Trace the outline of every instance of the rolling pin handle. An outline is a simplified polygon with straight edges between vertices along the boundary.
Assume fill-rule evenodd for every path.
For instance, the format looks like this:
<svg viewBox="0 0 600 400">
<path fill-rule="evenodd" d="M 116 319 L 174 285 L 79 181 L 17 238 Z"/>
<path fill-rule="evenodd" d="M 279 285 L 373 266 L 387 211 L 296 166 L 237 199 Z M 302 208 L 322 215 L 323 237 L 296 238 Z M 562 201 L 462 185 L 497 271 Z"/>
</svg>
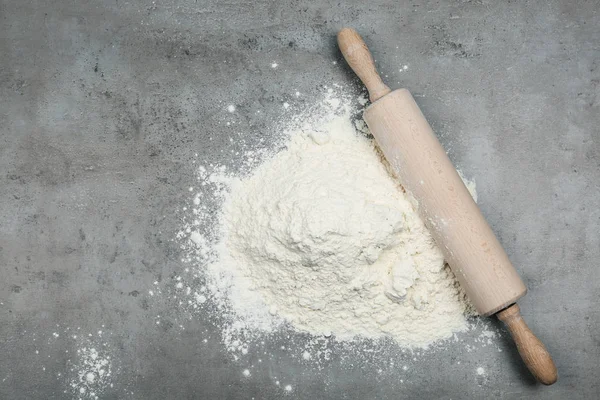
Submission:
<svg viewBox="0 0 600 400">
<path fill-rule="evenodd" d="M 550 385 L 556 382 L 558 377 L 557 369 L 549 353 L 542 342 L 537 338 L 529 328 L 521 316 L 519 307 L 516 303 L 497 313 L 498 318 L 506 324 L 516 344 L 518 351 L 526 365 L 530 371 L 538 381 L 546 385 Z"/>
<path fill-rule="evenodd" d="M 338 34 L 337 39 L 341 51 L 348 64 L 368 89 L 371 102 L 374 102 L 391 91 L 389 87 L 384 84 L 376 69 L 372 56 L 361 36 L 354 30 L 350 28 L 344 28 Z"/>
</svg>

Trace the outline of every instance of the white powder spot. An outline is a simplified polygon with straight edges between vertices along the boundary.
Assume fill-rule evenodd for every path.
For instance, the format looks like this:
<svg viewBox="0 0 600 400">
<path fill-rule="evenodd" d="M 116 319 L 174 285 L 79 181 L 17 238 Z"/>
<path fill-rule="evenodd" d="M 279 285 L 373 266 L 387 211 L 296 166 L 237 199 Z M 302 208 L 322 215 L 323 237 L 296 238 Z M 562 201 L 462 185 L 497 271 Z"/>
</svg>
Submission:
<svg viewBox="0 0 600 400">
<path fill-rule="evenodd" d="M 407 70 L 408 69 L 408 65 L 404 65 L 403 68 L 403 70 Z"/>
<path fill-rule="evenodd" d="M 283 106 L 286 110 L 287 109 L 290 107 L 289 103 L 285 102 L 284 101 Z"/>
<path fill-rule="evenodd" d="M 69 370 L 71 375 L 69 381 L 69 385 L 73 393 L 82 394 L 86 393 L 88 398 L 92 399 L 104 393 L 105 389 L 111 385 L 112 376 L 114 369 L 110 355 L 108 355 L 106 343 L 101 344 L 102 350 L 97 347 L 92 347 L 84 345 L 78 349 L 74 359 L 70 360 L 71 366 Z"/>
<path fill-rule="evenodd" d="M 237 110 L 236 109 L 235 105 L 229 105 L 227 108 L 228 112 L 233 113 Z"/>
<path fill-rule="evenodd" d="M 296 91 L 295 94 L 296 97 L 299 97 L 300 96 L 300 92 Z"/>
<path fill-rule="evenodd" d="M 484 375 L 485 373 L 485 372 L 484 368 L 480 367 L 478 367 L 477 370 L 476 369 L 478 375 Z"/>
<path fill-rule="evenodd" d="M 311 356 L 311 354 L 307 351 L 305 351 L 302 355 L 303 359 L 306 360 L 310 360 Z"/>
<path fill-rule="evenodd" d="M 249 377 L 250 375 L 250 371 L 247 369 L 246 368 L 243 372 L 243 374 L 245 377 Z"/>
<path fill-rule="evenodd" d="M 197 302 L 197 303 L 201 304 L 206 302 L 207 299 L 206 296 L 196 293 L 195 294 L 195 298 Z"/>
<path fill-rule="evenodd" d="M 278 67 L 278 63 L 274 62 L 271 64 L 271 68 L 275 69 L 276 68 Z"/>
<path fill-rule="evenodd" d="M 292 386 L 290 385 L 286 385 L 285 387 L 285 391 L 290 392 L 293 390 Z"/>
<path fill-rule="evenodd" d="M 200 245 L 204 243 L 205 241 L 205 240 L 201 233 L 195 231 L 191 233 L 190 238 L 196 245 Z"/>
<path fill-rule="evenodd" d="M 474 200 L 477 202 L 478 199 L 475 182 L 466 179 L 464 174 L 459 168 L 457 171 L 460 177 L 463 181 L 469 192 Z"/>
</svg>

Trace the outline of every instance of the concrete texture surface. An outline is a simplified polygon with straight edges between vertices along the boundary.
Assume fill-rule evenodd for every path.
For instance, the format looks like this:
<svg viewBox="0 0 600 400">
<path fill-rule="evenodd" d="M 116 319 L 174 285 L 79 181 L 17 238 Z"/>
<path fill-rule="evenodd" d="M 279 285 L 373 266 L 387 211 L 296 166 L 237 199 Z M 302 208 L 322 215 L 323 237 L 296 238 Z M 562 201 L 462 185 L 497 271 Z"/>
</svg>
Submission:
<svg viewBox="0 0 600 400">
<path fill-rule="evenodd" d="M 600 127 L 600 6 L 597 1 L 350 1 L 306 0 L 209 2 L 196 0 L 0 1 L 0 399 L 56 399 L 80 397 L 71 384 L 77 377 L 76 353 L 85 345 L 106 346 L 112 356 L 113 375 L 99 398 L 164 399 L 258 399 L 287 398 L 320 399 L 475 398 L 596 399 L 600 397 Z M 228 162 L 229 132 L 222 121 L 226 104 L 237 104 L 238 129 L 248 132 L 244 140 L 256 142 L 285 101 L 298 89 L 308 100 L 331 82 L 359 85 L 341 61 L 335 42 L 335 31 L 349 24 L 364 34 L 389 85 L 412 90 L 455 163 L 477 182 L 481 206 L 530 290 L 520 304 L 526 319 L 550 349 L 559 368 L 560 380 L 552 388 L 536 385 L 520 363 L 506 335 L 497 340 L 503 352 L 492 347 L 450 348 L 425 354 L 407 370 L 379 377 L 347 360 L 333 361 L 322 372 L 304 368 L 300 362 L 283 357 L 257 365 L 250 380 L 219 344 L 218 330 L 200 315 L 185 322 L 185 330 L 175 328 L 176 304 L 147 296 L 155 281 L 167 281 L 182 271 L 180 248 L 172 240 L 181 225 L 176 213 L 189 199 L 186 189 L 194 179 L 194 153 L 204 162 Z M 273 376 L 282 376 L 294 386 L 289 394 L 273 384 Z M 485 367 L 485 376 L 474 373 L 479 366 Z"/>
</svg>

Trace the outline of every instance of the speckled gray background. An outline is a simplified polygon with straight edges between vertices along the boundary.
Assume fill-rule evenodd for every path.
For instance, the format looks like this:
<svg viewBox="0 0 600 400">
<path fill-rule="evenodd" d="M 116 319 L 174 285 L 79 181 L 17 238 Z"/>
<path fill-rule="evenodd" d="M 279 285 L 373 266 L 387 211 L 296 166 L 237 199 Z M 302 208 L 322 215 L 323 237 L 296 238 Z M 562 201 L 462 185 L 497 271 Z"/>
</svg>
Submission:
<svg viewBox="0 0 600 400">
<path fill-rule="evenodd" d="M 140 1 L 0 1 L 0 399 L 71 399 L 67 381 L 78 342 L 65 333 L 71 328 L 94 333 L 101 328 L 118 370 L 100 398 L 163 399 L 259 399 L 484 398 L 595 399 L 600 397 L 600 320 L 600 4 L 596 1 L 297 1 L 206 1 L 188 0 Z M 165 297 L 148 297 L 154 281 L 167 285 L 182 269 L 180 249 L 172 240 L 181 225 L 176 211 L 189 202 L 188 186 L 194 181 L 194 153 L 203 162 L 235 163 L 228 155 L 243 144 L 228 140 L 243 131 L 246 144 L 268 138 L 269 121 L 281 114 L 281 102 L 311 101 L 329 82 L 359 86 L 340 59 L 335 43 L 335 31 L 349 24 L 364 34 L 390 87 L 409 87 L 457 165 L 477 182 L 481 206 L 530 290 L 520 303 L 525 317 L 553 353 L 561 375 L 557 384 L 548 388 L 536 385 L 521 365 L 505 335 L 496 341 L 498 346 L 476 347 L 469 353 L 461 344 L 423 355 L 408 369 L 376 376 L 373 364 L 355 363 L 339 354 L 320 372 L 273 348 L 273 356 L 252 368 L 251 380 L 241 375 L 244 365 L 232 360 L 219 343 L 218 331 L 202 313 L 183 323 L 175 304 Z M 236 104 L 235 129 L 224 125 L 227 104 Z M 295 387 L 288 395 L 273 383 L 274 375 Z M 486 368 L 484 377 L 474 373 L 478 365 Z M 305 100 L 291 98 L 298 89 Z"/>
</svg>

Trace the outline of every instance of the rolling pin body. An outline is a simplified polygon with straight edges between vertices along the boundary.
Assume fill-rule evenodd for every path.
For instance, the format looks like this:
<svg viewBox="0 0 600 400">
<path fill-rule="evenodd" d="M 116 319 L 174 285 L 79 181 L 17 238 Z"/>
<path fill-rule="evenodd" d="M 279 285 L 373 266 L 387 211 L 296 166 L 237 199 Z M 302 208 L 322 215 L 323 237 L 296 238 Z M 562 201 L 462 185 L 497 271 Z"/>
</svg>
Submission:
<svg viewBox="0 0 600 400">
<path fill-rule="evenodd" d="M 543 344 L 526 325 L 515 302 L 526 293 L 526 288 L 501 245 L 486 221 L 410 93 L 405 89 L 391 91 L 383 82 L 377 73 L 372 57 L 361 37 L 353 29 L 345 28 L 338 35 L 338 44 L 346 60 L 368 89 L 372 103 L 365 112 L 364 119 L 386 158 L 408 192 L 417 202 L 420 215 L 470 299 L 481 315 L 487 316 L 495 313 L 505 323 L 514 339 L 521 357 L 536 379 L 545 384 L 553 384 L 557 379 L 557 370 L 551 357 Z"/>
</svg>

